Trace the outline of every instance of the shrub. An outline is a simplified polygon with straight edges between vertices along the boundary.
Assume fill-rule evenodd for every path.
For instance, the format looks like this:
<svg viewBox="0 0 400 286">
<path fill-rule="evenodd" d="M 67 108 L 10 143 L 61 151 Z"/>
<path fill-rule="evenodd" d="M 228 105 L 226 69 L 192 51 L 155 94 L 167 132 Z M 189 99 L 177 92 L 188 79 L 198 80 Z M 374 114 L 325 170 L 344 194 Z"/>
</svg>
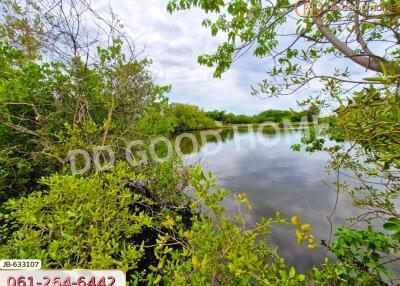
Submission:
<svg viewBox="0 0 400 286">
<path fill-rule="evenodd" d="M 63 268 L 111 269 L 136 270 L 137 277 L 146 266 L 152 254 L 148 251 L 159 233 L 167 232 L 172 228 L 167 222 L 173 220 L 172 227 L 182 228 L 182 216 L 189 214 L 184 212 L 185 207 L 176 205 L 180 211 L 172 211 L 162 198 L 152 197 L 146 189 L 146 178 L 134 172 L 125 164 L 120 163 L 107 174 L 96 173 L 86 177 L 81 177 L 69 175 L 56 175 L 40 180 L 49 190 L 33 193 L 25 198 L 10 200 L 7 204 L 8 214 L 2 212 L 2 217 L 13 225 L 19 226 L 7 239 L 7 243 L 0 247 L 0 258 L 30 258 L 34 257 L 42 260 L 44 268 L 58 269 Z"/>
</svg>

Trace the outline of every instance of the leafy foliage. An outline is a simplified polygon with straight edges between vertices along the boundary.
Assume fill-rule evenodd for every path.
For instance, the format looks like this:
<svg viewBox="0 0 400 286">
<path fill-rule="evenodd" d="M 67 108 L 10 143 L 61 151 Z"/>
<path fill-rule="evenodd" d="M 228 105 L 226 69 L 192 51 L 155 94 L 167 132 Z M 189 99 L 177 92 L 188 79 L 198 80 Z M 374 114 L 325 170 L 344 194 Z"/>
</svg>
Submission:
<svg viewBox="0 0 400 286">
<path fill-rule="evenodd" d="M 386 276 L 386 279 L 393 280 L 393 275 L 385 266 L 391 259 L 384 258 L 396 253 L 400 247 L 399 240 L 395 240 L 390 236 L 382 232 L 377 232 L 370 226 L 364 230 L 356 230 L 344 228 L 340 228 L 336 231 L 337 241 L 333 243 L 331 249 L 340 261 L 338 264 L 336 272 L 348 283 L 355 284 L 374 285 L 380 281 L 382 276 Z"/>
<path fill-rule="evenodd" d="M 292 111 L 280 110 L 267 110 L 253 116 L 243 115 L 236 115 L 232 113 L 227 113 L 224 111 L 219 111 L 217 110 L 206 112 L 207 116 L 217 121 L 220 121 L 225 124 L 240 124 L 261 123 L 270 122 L 281 123 L 285 120 L 292 122 L 300 122 L 305 119 L 306 121 L 311 122 L 315 120 L 314 116 L 316 117 L 319 113 L 318 108 L 310 109 L 299 112 L 291 110 Z"/>
<path fill-rule="evenodd" d="M 324 266 L 322 271 L 316 269 L 314 277 L 319 282 L 338 279 L 345 283 L 366 285 L 387 284 L 393 277 L 381 266 L 392 263 L 392 267 L 398 268 L 399 263 L 391 235 L 373 230 L 384 227 L 381 223 L 390 220 L 385 224 L 389 231 L 397 226 L 394 222 L 399 216 L 398 206 L 399 188 L 399 106 L 399 77 L 400 71 L 399 48 L 399 1 L 380 2 L 376 1 L 318 1 L 318 15 L 307 14 L 300 18 L 295 12 L 316 1 L 301 1 L 294 4 L 287 1 L 206 1 L 188 0 L 180 1 L 170 0 L 167 8 L 170 12 L 198 7 L 205 12 L 214 14 L 212 19 L 204 18 L 203 25 L 210 29 L 211 35 L 223 34 L 222 41 L 214 53 L 199 56 L 198 63 L 215 68 L 214 77 L 220 77 L 238 59 L 248 52 L 257 57 L 270 59 L 274 64 L 269 65 L 266 77 L 258 86 L 252 88 L 254 95 L 281 96 L 304 91 L 312 81 L 319 80 L 323 85 L 316 97 L 310 96 L 301 104 L 313 107 L 330 108 L 330 116 L 326 119 L 329 127 L 323 136 L 316 134 L 302 140 L 308 152 L 323 150 L 331 155 L 329 170 L 337 175 L 332 185 L 337 193 L 343 193 L 351 197 L 353 204 L 366 211 L 357 218 L 350 218 L 352 225 L 359 224 L 362 229 L 341 227 L 337 233 L 337 242 L 331 245 L 331 250 L 344 261 L 339 264 Z M 353 63 L 369 71 L 372 75 L 361 79 L 353 74 L 348 67 Z M 349 6 L 370 7 L 378 5 L 390 5 L 390 9 L 378 10 L 342 9 Z M 324 60 L 330 60 L 335 68 L 323 72 L 315 67 Z M 295 145 L 294 149 L 299 150 L 302 145 Z M 365 224 L 375 226 L 363 229 Z M 335 59 L 347 59 L 336 63 Z M 389 258 L 384 259 L 382 252 Z M 372 260 L 366 258 L 372 254 Z M 357 269 L 357 263 L 363 264 Z"/>
<path fill-rule="evenodd" d="M 150 260 L 152 245 L 159 234 L 169 231 L 173 227 L 177 229 L 188 227 L 189 217 L 185 217 L 186 223 L 183 219 L 184 212 L 170 210 L 171 206 L 186 208 L 181 204 L 174 204 L 169 200 L 167 205 L 165 199 L 155 194 L 162 194 L 154 189 L 150 191 L 146 186 L 152 186 L 149 180 L 156 180 L 158 189 L 162 187 L 162 181 L 155 178 L 146 177 L 145 172 L 141 174 L 133 172 L 131 167 L 121 163 L 114 167 L 110 173 L 106 174 L 99 173 L 84 177 L 80 177 L 69 175 L 54 175 L 41 181 L 49 190 L 36 192 L 26 197 L 8 201 L 6 206 L 7 212 L 3 212 L 2 216 L 8 224 L 17 226 L 0 250 L 0 257 L 17 257 L 21 259 L 35 257 L 42 260 L 44 268 L 65 268 L 110 269 L 114 268 L 133 271 L 139 276 L 141 271 L 145 269 Z M 186 195 L 182 193 L 176 193 L 173 197 L 178 198 Z M 165 186 L 173 190 L 171 185 L 167 185 L 168 181 L 164 178 Z M 173 225 L 165 222 L 174 218 Z M 179 182 L 175 177 L 175 183 Z"/>
<path fill-rule="evenodd" d="M 126 130 L 134 130 L 133 125 L 142 116 L 146 116 L 143 111 L 159 104 L 154 102 L 169 88 L 154 85 L 146 69 L 149 64 L 148 60 L 127 62 L 121 51 L 121 42 L 117 39 L 110 48 L 98 50 L 99 62 L 90 69 L 77 59 L 72 68 L 59 63 L 38 63 L 26 60 L 23 53 L 3 43 L 0 46 L 1 81 L 0 96 L 0 124 L 3 170 L 1 177 L 5 184 L 1 188 L 4 195 L 2 199 L 29 191 L 35 186 L 34 182 L 42 176 L 62 169 L 68 160 L 68 151 L 79 148 L 90 151 L 95 145 L 122 145 L 126 140 L 121 141 L 121 134 L 125 134 L 126 138 L 133 137 L 133 133 L 126 134 Z M 86 81 L 81 81 L 79 87 L 74 84 L 74 77 L 83 77 Z M 23 162 L 19 162 L 17 158 L 23 158 Z M 19 177 L 28 179 L 15 180 Z"/>
<path fill-rule="evenodd" d="M 199 63 L 215 68 L 215 76 L 219 77 L 248 49 L 257 57 L 272 56 L 276 63 L 267 71 L 271 80 L 263 80 L 252 93 L 272 96 L 297 92 L 313 80 L 321 79 L 325 86 L 322 92 L 333 100 L 334 112 L 328 119 L 331 145 L 325 146 L 325 139 L 315 134 L 303 141 L 308 151 L 323 150 L 332 154 L 331 170 L 337 173 L 336 191 L 350 195 L 355 204 L 367 211 L 352 221 L 368 223 L 368 228 L 341 227 L 336 232 L 336 241 L 327 246 L 339 259 L 335 262 L 325 261 L 305 275 L 287 267 L 275 250 L 269 247 L 267 237 L 273 223 L 287 224 L 278 213 L 275 219 L 263 219 L 253 227 L 248 227 L 242 216 L 228 217 L 221 203 L 228 194 L 224 189 L 215 189 L 215 179 L 197 167 L 189 173 L 177 158 L 163 163 L 149 162 L 133 169 L 120 161 L 126 142 L 136 139 L 144 140 L 145 149 L 154 135 L 168 135 L 174 132 L 215 127 L 214 119 L 225 123 L 280 122 L 287 117 L 296 122 L 299 116 L 317 114 L 327 103 L 321 98 L 304 102 L 312 106 L 302 113 L 268 110 L 254 117 L 216 111 L 205 113 L 197 107 L 183 104 L 169 104 L 165 94 L 171 87 L 155 85 L 148 70 L 151 60 L 137 58 L 113 15 L 111 23 L 105 22 L 86 2 L 48 1 L 7 1 L 1 1 L 0 46 L 0 241 L 0 258 L 39 258 L 46 268 L 119 268 L 126 271 L 130 284 L 167 285 L 341 285 L 385 285 L 392 278 L 388 264 L 398 265 L 400 225 L 396 201 L 399 195 L 399 106 L 399 12 L 368 15 L 332 10 L 333 1 L 324 1 L 321 17 L 305 17 L 296 21 L 293 43 L 279 51 L 280 27 L 287 23 L 295 7 L 286 0 L 268 1 L 235 1 L 171 0 L 167 8 L 170 12 L 195 6 L 217 15 L 214 20 L 205 19 L 202 25 L 209 27 L 213 36 L 223 32 L 227 37 L 214 54 L 199 56 Z M 89 173 L 84 176 L 68 176 L 68 150 L 77 148 L 89 150 L 97 146 L 113 146 L 119 163 L 108 172 Z M 320 75 L 312 67 L 325 55 L 347 59 L 378 74 L 361 80 L 352 80 L 348 67 L 338 67 L 333 74 Z M 300 245 L 306 242 L 311 250 L 317 246 L 309 224 L 302 224 L 296 215 L 289 220 Z M 82 25 L 83 18 L 95 21 L 102 37 L 93 38 Z M 340 184 L 339 179 L 343 168 L 352 173 L 359 185 Z M 378 41 L 386 53 L 378 56 L 371 51 L 369 43 Z M 234 196 L 238 203 L 250 210 L 251 205 L 245 194 Z M 186 191 L 190 184 L 195 196 L 189 198 Z M 112 31 L 104 35 L 104 25 Z M 157 148 L 158 154 L 166 151 L 162 148 Z M 111 41 L 104 45 L 103 37 Z"/>
<path fill-rule="evenodd" d="M 173 118 L 174 122 L 174 131 L 177 132 L 182 131 L 199 130 L 210 129 L 216 127 L 215 122 L 206 116 L 207 115 L 196 106 L 187 104 L 174 103 L 169 106 L 169 115 Z"/>
</svg>

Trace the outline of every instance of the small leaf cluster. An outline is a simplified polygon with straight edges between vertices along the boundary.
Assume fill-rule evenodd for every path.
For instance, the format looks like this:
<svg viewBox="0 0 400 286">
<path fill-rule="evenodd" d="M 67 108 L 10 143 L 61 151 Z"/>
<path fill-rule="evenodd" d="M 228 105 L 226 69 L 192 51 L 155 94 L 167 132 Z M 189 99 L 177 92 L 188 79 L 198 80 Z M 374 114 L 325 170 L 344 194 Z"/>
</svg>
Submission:
<svg viewBox="0 0 400 286">
<path fill-rule="evenodd" d="M 315 237 L 311 234 L 308 233 L 312 230 L 312 226 L 309 224 L 303 224 L 302 226 L 298 216 L 293 216 L 290 221 L 292 225 L 293 225 L 297 228 L 296 229 L 295 233 L 297 238 L 297 243 L 300 245 L 304 243 L 306 240 L 308 248 L 313 249 L 318 248 L 318 245 L 316 244 Z"/>
<path fill-rule="evenodd" d="M 400 242 L 397 237 L 373 229 L 370 225 L 366 229 L 358 230 L 341 227 L 335 233 L 337 239 L 332 245 L 330 249 L 339 259 L 336 269 L 337 274 L 347 283 L 360 284 L 365 283 L 366 280 L 370 286 L 371 281 L 381 281 L 383 276 L 390 280 L 394 278 L 392 274 L 386 266 L 387 266 L 392 259 L 390 257 L 398 252 L 400 248 Z M 392 229 L 393 219 L 385 225 Z"/>
</svg>

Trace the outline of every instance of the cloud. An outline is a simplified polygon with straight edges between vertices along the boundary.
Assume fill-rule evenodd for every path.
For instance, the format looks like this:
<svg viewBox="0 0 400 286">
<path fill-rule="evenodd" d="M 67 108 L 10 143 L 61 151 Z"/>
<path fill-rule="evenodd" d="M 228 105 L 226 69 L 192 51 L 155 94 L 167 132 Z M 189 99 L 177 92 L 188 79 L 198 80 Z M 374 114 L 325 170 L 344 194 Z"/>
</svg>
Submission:
<svg viewBox="0 0 400 286">
<path fill-rule="evenodd" d="M 122 0 L 113 2 L 97 4 L 99 9 L 106 11 L 111 6 L 113 11 L 119 16 L 129 36 L 134 39 L 137 50 L 144 50 L 143 56 L 147 56 L 153 60 L 152 70 L 157 81 L 161 84 L 172 84 L 172 90 L 169 95 L 171 102 L 183 102 L 197 105 L 207 110 L 216 109 L 221 109 L 237 113 L 255 114 L 267 108 L 287 108 L 291 105 L 290 100 L 285 99 L 263 100 L 250 95 L 250 85 L 256 84 L 265 76 L 266 66 L 264 62 L 254 58 L 250 55 L 246 55 L 239 61 L 220 79 L 214 79 L 212 69 L 197 64 L 197 56 L 214 51 L 223 39 L 223 35 L 219 35 L 215 38 L 211 37 L 210 32 L 201 25 L 204 13 L 196 8 L 189 11 L 180 11 L 171 15 L 166 10 L 167 1 L 157 0 L 140 1 Z"/>
<path fill-rule="evenodd" d="M 166 11 L 167 0 L 148 0 L 144 1 L 120 0 L 114 2 L 97 4 L 99 10 L 108 10 L 110 6 L 121 19 L 129 36 L 133 39 L 138 50 L 144 50 L 143 56 L 147 56 L 153 60 L 152 70 L 158 83 L 172 85 L 172 90 L 169 96 L 172 102 L 181 102 L 195 104 L 207 110 L 220 109 L 236 113 L 255 114 L 265 109 L 274 108 L 280 109 L 297 108 L 297 101 L 305 97 L 306 93 L 297 96 L 293 96 L 269 99 L 262 99 L 250 95 L 250 86 L 255 85 L 265 77 L 267 69 L 273 64 L 272 60 L 259 59 L 255 58 L 249 53 L 234 63 L 229 71 L 223 75 L 222 79 L 214 79 L 212 69 L 197 64 L 197 57 L 201 54 L 213 52 L 223 40 L 224 34 L 213 38 L 208 30 L 201 25 L 204 14 L 200 9 L 192 9 L 188 11 L 181 11 L 171 14 Z M 317 71 L 323 71 L 332 70 L 333 64 L 328 60 L 323 60 L 317 66 Z M 287 33 L 295 28 L 294 21 L 290 21 L 281 28 L 283 33 Z M 308 94 L 321 88 L 321 84 L 317 82 L 309 86 Z M 285 37 L 279 40 L 282 46 L 287 46 L 289 39 Z"/>
</svg>

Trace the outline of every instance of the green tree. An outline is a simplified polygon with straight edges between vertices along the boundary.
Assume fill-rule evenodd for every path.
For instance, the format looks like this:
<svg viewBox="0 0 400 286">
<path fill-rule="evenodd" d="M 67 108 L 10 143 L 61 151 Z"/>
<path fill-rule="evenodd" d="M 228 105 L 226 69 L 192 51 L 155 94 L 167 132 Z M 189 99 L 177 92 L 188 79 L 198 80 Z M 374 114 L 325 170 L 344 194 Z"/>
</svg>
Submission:
<svg viewBox="0 0 400 286">
<path fill-rule="evenodd" d="M 0 32 L 3 36 L 0 45 L 0 108 L 1 157 L 0 162 L 0 187 L 1 201 L 13 196 L 21 195 L 36 188 L 38 179 L 55 171 L 66 171 L 68 167 L 68 151 L 74 149 L 90 150 L 96 146 L 114 146 L 118 156 L 122 154 L 128 140 L 153 133 L 150 128 L 145 132 L 141 132 L 142 118 L 149 116 L 155 108 L 161 114 L 165 93 L 170 90 L 168 86 L 159 86 L 153 83 L 148 68 L 151 63 L 148 59 L 137 59 L 129 41 L 121 34 L 117 23 L 109 23 L 99 17 L 87 3 L 76 3 L 70 1 L 49 3 L 42 1 L 7 1 L 1 1 Z M 93 19 L 90 34 L 82 19 Z M 106 34 L 109 29 L 109 41 L 105 43 L 99 34 Z M 164 121 L 164 132 L 169 132 L 171 123 Z"/>
<path fill-rule="evenodd" d="M 213 128 L 216 126 L 213 120 L 206 116 L 206 113 L 201 110 L 196 106 L 187 104 L 177 103 L 172 103 L 169 108 L 169 115 L 174 119 L 175 125 L 174 130 L 177 132 L 181 131 L 198 130 L 208 129 Z"/>
<path fill-rule="evenodd" d="M 310 106 L 309 115 L 317 114 L 321 108 L 333 106 L 327 134 L 336 144 L 324 147 L 325 138 L 319 138 L 315 134 L 303 142 L 308 145 L 307 150 L 325 150 L 331 154 L 330 170 L 337 175 L 332 185 L 337 193 L 347 193 L 356 205 L 366 210 L 359 218 L 353 218 L 353 223 L 371 223 L 381 228 L 383 222 L 400 217 L 397 200 L 400 193 L 398 156 L 400 124 L 399 118 L 400 56 L 400 1 L 300 1 L 295 4 L 282 0 L 272 2 L 263 0 L 249 1 L 237 0 L 231 1 L 173 0 L 167 5 L 170 12 L 198 7 L 208 13 L 216 14 L 211 18 L 204 18 L 203 26 L 210 28 L 212 36 L 222 33 L 225 39 L 214 53 L 199 56 L 198 63 L 215 68 L 214 77 L 220 77 L 238 59 L 246 52 L 251 52 L 255 57 L 271 59 L 275 64 L 269 67 L 265 80 L 252 89 L 255 95 L 277 96 L 288 95 L 303 91 L 314 81 L 320 81 L 323 85 L 318 96 L 308 98 L 301 104 Z M 356 268 L 363 273 L 378 274 L 381 285 L 392 278 L 385 270 L 376 267 L 392 263 L 398 268 L 399 260 L 396 256 L 398 237 L 385 239 L 374 228 L 355 236 L 368 237 L 378 243 L 378 237 L 385 241 L 392 241 L 386 257 L 374 255 L 375 262 L 359 258 L 360 252 L 373 252 L 374 244 L 368 243 L 369 239 L 354 239 L 355 231 L 338 231 L 339 244 L 346 242 L 346 257 L 353 261 L 345 267 L 338 266 L 335 271 L 345 283 L 374 285 L 375 281 L 363 280 L 364 275 L 357 275 L 360 279 L 352 280 L 355 274 L 348 270 Z M 370 76 L 363 78 L 350 72 L 349 65 L 356 65 L 368 71 Z M 333 64 L 333 68 L 323 73 L 314 66 L 328 59 Z M 358 182 L 355 186 L 341 181 L 343 169 L 351 173 L 350 177 Z M 306 5 L 312 5 L 311 14 L 297 15 Z M 385 9 L 372 9 L 378 4 L 383 5 Z M 356 8 L 369 5 L 368 9 Z"/>
<path fill-rule="evenodd" d="M 223 119 L 225 115 L 226 111 L 214 110 L 212 111 L 210 111 L 206 112 L 206 116 L 207 116 L 215 121 L 223 121 Z"/>
</svg>

